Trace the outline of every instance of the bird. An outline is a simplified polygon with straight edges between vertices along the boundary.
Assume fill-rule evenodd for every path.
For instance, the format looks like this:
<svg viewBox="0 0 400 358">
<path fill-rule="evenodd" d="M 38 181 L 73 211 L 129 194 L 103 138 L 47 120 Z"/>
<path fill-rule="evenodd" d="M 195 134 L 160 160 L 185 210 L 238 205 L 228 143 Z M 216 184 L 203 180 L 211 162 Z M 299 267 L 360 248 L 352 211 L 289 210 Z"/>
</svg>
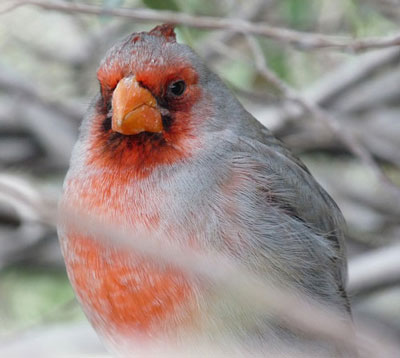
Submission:
<svg viewBox="0 0 400 358">
<path fill-rule="evenodd" d="M 69 279 L 87 318 L 112 352 L 122 355 L 132 353 L 136 344 L 163 347 L 164 342 L 191 347 L 211 342 L 222 349 L 238 341 L 245 350 L 256 347 L 276 352 L 294 342 L 301 344 L 298 334 L 237 302 L 230 293 L 197 280 L 173 265 L 162 265 L 136 253 L 113 244 L 113 236 L 106 242 L 90 232 L 75 227 L 63 212 L 68 208 L 76 213 L 87 213 L 104 223 L 110 223 L 142 238 L 155 237 L 166 245 L 171 243 L 192 249 L 199 253 L 223 255 L 257 275 L 294 289 L 342 313 L 344 317 L 352 315 L 346 289 L 345 223 L 339 208 L 298 157 L 245 109 L 225 84 L 190 47 L 177 41 L 174 26 L 165 23 L 145 32 L 136 32 L 124 38 L 108 51 L 97 72 L 100 89 L 90 105 L 81 125 L 79 137 L 73 151 L 60 202 L 58 233 Z"/>
</svg>

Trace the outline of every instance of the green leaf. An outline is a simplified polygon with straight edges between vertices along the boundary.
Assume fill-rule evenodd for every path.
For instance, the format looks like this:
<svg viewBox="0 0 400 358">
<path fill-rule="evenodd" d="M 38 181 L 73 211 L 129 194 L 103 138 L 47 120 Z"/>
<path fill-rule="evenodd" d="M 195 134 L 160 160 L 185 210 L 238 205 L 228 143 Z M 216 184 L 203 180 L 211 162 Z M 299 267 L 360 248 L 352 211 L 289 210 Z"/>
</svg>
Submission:
<svg viewBox="0 0 400 358">
<path fill-rule="evenodd" d="M 317 12 L 318 7 L 320 6 L 319 1 L 313 0 L 304 1 L 300 0 L 285 0 L 278 3 L 283 17 L 289 25 L 289 26 L 297 29 L 301 29 L 305 30 L 310 28 L 315 20 Z"/>
<path fill-rule="evenodd" d="M 143 4 L 152 9 L 160 10 L 164 10 L 179 11 L 179 9 L 175 0 L 143 0 Z"/>
</svg>

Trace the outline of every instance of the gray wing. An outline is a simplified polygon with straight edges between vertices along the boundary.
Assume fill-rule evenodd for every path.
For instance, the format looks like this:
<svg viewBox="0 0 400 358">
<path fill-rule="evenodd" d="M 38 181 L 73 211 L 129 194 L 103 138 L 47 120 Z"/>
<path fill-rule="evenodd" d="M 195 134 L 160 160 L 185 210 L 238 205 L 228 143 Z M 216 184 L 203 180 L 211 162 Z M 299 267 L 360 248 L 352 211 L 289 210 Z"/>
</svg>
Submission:
<svg viewBox="0 0 400 358">
<path fill-rule="evenodd" d="M 242 207 L 240 215 L 244 227 L 251 228 L 247 234 L 252 237 L 256 250 L 261 250 L 263 256 L 271 265 L 268 270 L 273 272 L 278 279 L 289 280 L 307 293 L 331 302 L 337 306 L 349 308 L 345 287 L 347 276 L 344 243 L 344 220 L 340 211 L 334 201 L 316 181 L 302 162 L 264 127 L 259 123 L 254 132 L 242 131 L 247 136 L 234 134 L 229 140 L 232 146 L 231 167 L 233 173 L 238 173 L 247 179 L 241 181 L 240 187 L 234 195 Z"/>
</svg>

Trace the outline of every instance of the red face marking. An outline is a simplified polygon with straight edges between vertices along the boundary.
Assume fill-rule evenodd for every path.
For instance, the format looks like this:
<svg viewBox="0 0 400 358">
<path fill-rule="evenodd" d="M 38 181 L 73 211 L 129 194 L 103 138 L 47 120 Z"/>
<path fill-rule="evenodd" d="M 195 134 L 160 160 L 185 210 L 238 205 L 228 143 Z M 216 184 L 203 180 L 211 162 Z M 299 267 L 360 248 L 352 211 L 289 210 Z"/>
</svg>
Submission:
<svg viewBox="0 0 400 358">
<path fill-rule="evenodd" d="M 164 131 L 160 134 L 141 133 L 137 135 L 128 136 L 112 132 L 111 129 L 104 130 L 104 124 L 107 114 L 99 109 L 99 114 L 94 118 L 90 136 L 90 148 L 87 164 L 103 168 L 112 168 L 118 171 L 129 169 L 131 177 L 143 178 L 149 175 L 155 167 L 160 165 L 171 164 L 189 157 L 193 150 L 189 143 L 188 139 L 195 139 L 194 126 L 195 116 L 192 112 L 193 105 L 201 98 L 202 92 L 197 82 L 198 78 L 197 73 L 189 66 L 173 68 L 150 68 L 137 73 L 136 80 L 150 90 L 156 98 L 166 102 L 170 115 L 164 125 Z M 169 84 L 177 80 L 184 80 L 187 88 L 181 98 L 166 98 L 166 90 Z M 123 71 L 117 69 L 108 72 L 106 86 L 105 91 L 117 84 Z M 104 74 L 100 69 L 99 78 Z M 107 94 L 109 101 L 112 94 Z M 99 103 L 101 107 L 105 103 Z"/>
</svg>

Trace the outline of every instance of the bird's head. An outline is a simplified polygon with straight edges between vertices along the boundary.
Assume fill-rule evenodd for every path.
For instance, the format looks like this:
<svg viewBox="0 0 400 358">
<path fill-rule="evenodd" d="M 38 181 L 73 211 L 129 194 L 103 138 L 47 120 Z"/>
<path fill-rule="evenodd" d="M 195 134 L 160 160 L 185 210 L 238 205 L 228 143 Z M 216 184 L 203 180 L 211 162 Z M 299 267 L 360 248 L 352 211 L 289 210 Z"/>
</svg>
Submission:
<svg viewBox="0 0 400 358">
<path fill-rule="evenodd" d="M 214 74 L 209 71 L 200 59 L 188 46 L 177 43 L 173 27 L 169 25 L 161 25 L 148 32 L 134 33 L 112 48 L 101 63 L 97 73 L 100 84 L 100 92 L 94 107 L 94 115 L 90 117 L 91 127 L 86 136 L 90 138 L 91 154 L 89 160 L 93 163 L 103 166 L 115 165 L 146 170 L 158 164 L 170 164 L 190 155 L 199 143 L 202 131 L 208 126 L 213 126 L 210 119 L 215 117 L 213 105 L 220 91 L 218 87 L 226 89 Z"/>
</svg>

